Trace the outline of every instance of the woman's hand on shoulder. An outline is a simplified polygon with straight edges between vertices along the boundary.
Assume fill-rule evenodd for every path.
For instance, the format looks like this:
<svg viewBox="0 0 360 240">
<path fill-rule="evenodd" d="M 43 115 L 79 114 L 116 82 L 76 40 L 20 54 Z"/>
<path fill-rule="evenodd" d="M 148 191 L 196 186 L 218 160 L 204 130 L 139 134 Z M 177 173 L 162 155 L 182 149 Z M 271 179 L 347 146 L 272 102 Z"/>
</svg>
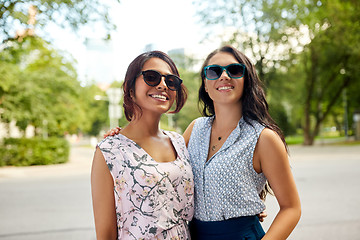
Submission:
<svg viewBox="0 0 360 240">
<path fill-rule="evenodd" d="M 117 134 L 121 131 L 121 128 L 118 126 L 114 128 L 109 130 L 109 131 L 104 134 L 104 138 L 105 138 L 109 136 L 113 136 Z"/>
</svg>

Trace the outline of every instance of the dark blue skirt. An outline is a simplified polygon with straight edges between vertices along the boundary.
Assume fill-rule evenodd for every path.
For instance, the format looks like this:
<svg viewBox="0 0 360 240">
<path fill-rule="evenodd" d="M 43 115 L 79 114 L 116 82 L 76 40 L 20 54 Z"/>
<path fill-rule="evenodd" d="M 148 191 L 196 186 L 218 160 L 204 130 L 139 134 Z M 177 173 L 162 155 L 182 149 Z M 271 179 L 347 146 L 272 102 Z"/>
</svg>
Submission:
<svg viewBox="0 0 360 240">
<path fill-rule="evenodd" d="M 265 234 L 257 216 L 248 216 L 244 217 L 234 218 L 230 219 L 221 221 L 201 221 L 194 218 L 189 224 L 191 237 L 192 240 L 229 240 L 227 239 L 236 240 L 257 240 L 262 238 Z"/>
</svg>

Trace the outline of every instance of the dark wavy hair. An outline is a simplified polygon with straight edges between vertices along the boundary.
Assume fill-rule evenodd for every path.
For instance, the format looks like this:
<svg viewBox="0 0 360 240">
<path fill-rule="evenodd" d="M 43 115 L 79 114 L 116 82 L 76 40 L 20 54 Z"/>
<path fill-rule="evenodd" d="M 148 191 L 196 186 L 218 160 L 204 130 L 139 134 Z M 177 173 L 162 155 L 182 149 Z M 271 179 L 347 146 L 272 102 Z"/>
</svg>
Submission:
<svg viewBox="0 0 360 240">
<path fill-rule="evenodd" d="M 227 45 L 215 50 L 208 55 L 203 64 L 201 71 L 201 76 L 202 82 L 199 91 L 199 102 L 202 107 L 202 114 L 205 116 L 212 116 L 215 114 L 213 101 L 205 90 L 205 74 L 204 69 L 208 64 L 211 58 L 216 54 L 220 52 L 224 52 L 233 55 L 238 62 L 245 65 L 244 82 L 244 87 L 243 94 L 241 98 L 242 102 L 242 116 L 247 123 L 251 124 L 249 120 L 255 120 L 264 126 L 276 132 L 282 140 L 287 151 L 288 150 L 283 133 L 276 123 L 269 114 L 268 105 L 265 97 L 265 93 L 263 89 L 263 85 L 259 78 L 254 65 L 251 62 L 243 53 L 231 46 Z M 271 188 L 267 185 L 260 195 L 261 199 L 265 199 L 267 191 L 271 193 Z"/>
<path fill-rule="evenodd" d="M 123 104 L 125 115 L 127 120 L 130 121 L 134 118 L 137 109 L 140 116 L 142 112 L 140 107 L 133 100 L 131 96 L 131 92 L 135 93 L 135 83 L 137 78 L 141 72 L 145 62 L 152 58 L 158 58 L 166 62 L 169 66 L 173 75 L 180 77 L 178 70 L 175 64 L 171 58 L 165 53 L 160 51 L 149 51 L 141 54 L 132 61 L 129 66 L 126 73 L 124 81 L 122 86 L 124 99 Z M 174 111 L 168 113 L 175 113 L 179 112 L 184 105 L 186 101 L 187 97 L 187 90 L 183 83 L 181 85 L 181 89 L 176 91 L 176 107 Z"/>
</svg>

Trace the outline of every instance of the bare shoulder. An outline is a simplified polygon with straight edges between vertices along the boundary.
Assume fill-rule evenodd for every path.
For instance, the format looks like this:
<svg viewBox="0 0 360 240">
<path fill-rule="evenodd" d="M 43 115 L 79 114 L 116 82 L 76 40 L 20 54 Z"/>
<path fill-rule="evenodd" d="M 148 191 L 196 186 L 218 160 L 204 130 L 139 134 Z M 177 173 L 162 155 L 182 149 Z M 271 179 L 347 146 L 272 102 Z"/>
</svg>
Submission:
<svg viewBox="0 0 360 240">
<path fill-rule="evenodd" d="M 267 148 L 274 148 L 274 147 L 278 148 L 278 147 L 285 150 L 285 146 L 280 137 L 276 132 L 268 128 L 265 128 L 261 133 L 259 138 L 258 141 L 257 146 L 258 150 L 264 149 L 265 150 L 270 150 Z"/>
<path fill-rule="evenodd" d="M 279 166 L 280 165 L 287 165 L 288 159 L 286 148 L 279 135 L 274 131 L 266 127 L 261 133 L 256 146 L 254 154 L 254 169 L 258 172 L 266 172 L 266 169 Z"/>
<path fill-rule="evenodd" d="M 97 177 L 99 173 L 100 174 L 104 174 L 107 173 L 106 168 L 107 167 L 105 159 L 103 155 L 103 154 L 98 146 L 97 146 L 94 154 L 92 166 L 91 172 L 91 176 L 93 177 Z"/>
<path fill-rule="evenodd" d="M 189 125 L 185 131 L 184 131 L 183 135 L 186 145 L 187 146 L 190 139 L 190 138 L 194 124 L 195 124 L 196 120 L 193 120 Z"/>
</svg>

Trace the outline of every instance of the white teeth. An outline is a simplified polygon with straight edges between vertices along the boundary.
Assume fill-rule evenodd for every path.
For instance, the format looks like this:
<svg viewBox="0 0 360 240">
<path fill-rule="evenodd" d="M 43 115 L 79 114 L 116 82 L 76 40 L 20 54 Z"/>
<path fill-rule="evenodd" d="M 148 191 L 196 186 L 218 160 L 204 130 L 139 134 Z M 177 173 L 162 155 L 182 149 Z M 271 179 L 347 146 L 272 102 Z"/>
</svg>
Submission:
<svg viewBox="0 0 360 240">
<path fill-rule="evenodd" d="M 231 86 L 222 86 L 224 87 L 219 87 L 218 90 L 226 90 L 234 88 Z"/>
<path fill-rule="evenodd" d="M 162 95 L 151 95 L 151 97 L 160 99 L 165 100 L 166 100 L 166 97 Z"/>
</svg>

